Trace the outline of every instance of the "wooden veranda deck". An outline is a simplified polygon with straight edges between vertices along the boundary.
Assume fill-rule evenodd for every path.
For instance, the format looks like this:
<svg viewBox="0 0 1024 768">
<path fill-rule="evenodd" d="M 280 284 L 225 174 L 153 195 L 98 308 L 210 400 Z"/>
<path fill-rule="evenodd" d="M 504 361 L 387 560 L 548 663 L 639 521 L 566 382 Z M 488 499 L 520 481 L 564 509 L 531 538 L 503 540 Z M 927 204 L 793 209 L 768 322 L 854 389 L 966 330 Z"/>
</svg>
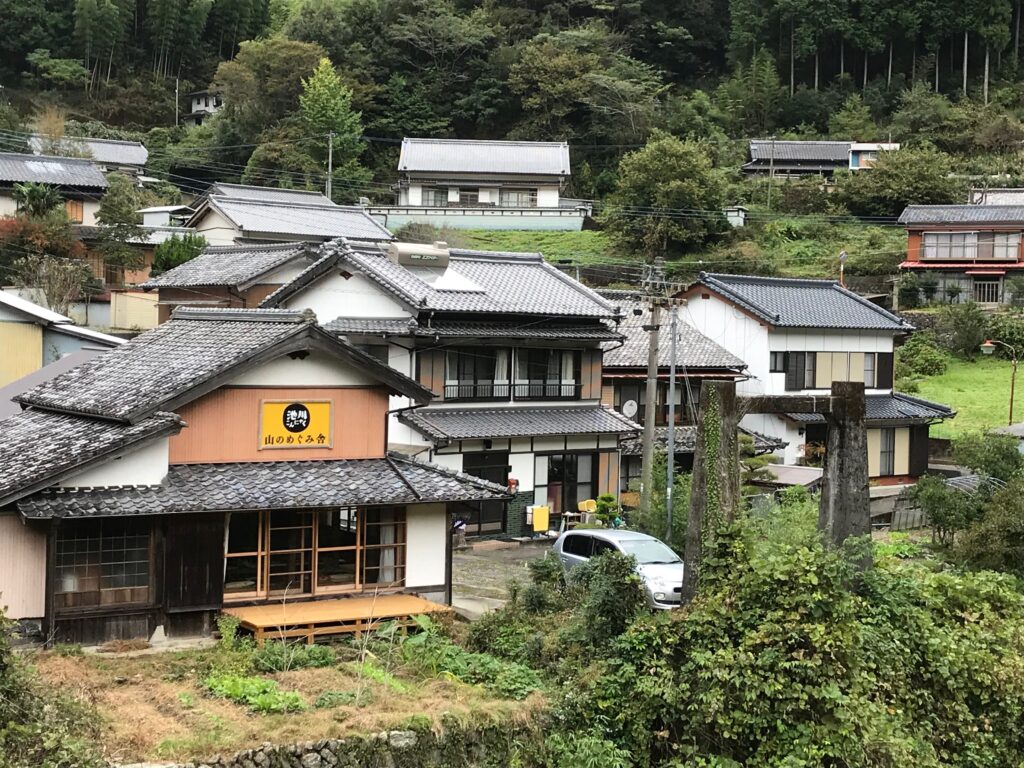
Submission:
<svg viewBox="0 0 1024 768">
<path fill-rule="evenodd" d="M 252 632 L 258 645 L 262 645 L 266 639 L 283 639 L 304 638 L 311 645 L 317 637 L 351 633 L 358 634 L 392 620 L 408 625 L 414 615 L 449 612 L 449 607 L 414 595 L 394 594 L 303 602 L 278 603 L 240 607 L 226 607 L 223 612 L 238 617 L 242 629 Z"/>
</svg>

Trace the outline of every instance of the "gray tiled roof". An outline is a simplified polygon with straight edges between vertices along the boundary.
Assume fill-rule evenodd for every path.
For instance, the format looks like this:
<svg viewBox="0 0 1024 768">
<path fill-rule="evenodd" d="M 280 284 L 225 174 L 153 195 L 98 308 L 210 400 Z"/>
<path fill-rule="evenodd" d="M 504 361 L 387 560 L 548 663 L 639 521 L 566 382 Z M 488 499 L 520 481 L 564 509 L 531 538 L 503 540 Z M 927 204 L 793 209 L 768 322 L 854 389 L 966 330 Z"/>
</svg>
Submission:
<svg viewBox="0 0 1024 768">
<path fill-rule="evenodd" d="M 301 239 L 326 239 L 343 237 L 354 240 L 377 241 L 384 242 L 393 240 L 392 234 L 375 221 L 363 208 L 356 206 L 323 205 L 271 202 L 223 197 L 214 195 L 207 198 L 210 204 L 247 235 L 261 233 L 292 236 Z M 191 221 L 195 221 L 200 215 L 198 211 Z"/>
<path fill-rule="evenodd" d="M 776 161 L 802 161 L 847 164 L 851 142 L 847 141 L 755 140 L 750 140 L 749 145 L 749 152 L 752 161 L 769 162 L 773 156 Z"/>
<path fill-rule="evenodd" d="M 183 424 L 175 414 L 158 412 L 134 425 L 41 411 L 27 410 L 0 422 L 0 507 L 13 499 L 45 487 L 122 449 L 162 436 L 178 432 Z"/>
<path fill-rule="evenodd" d="M 471 174 L 512 174 L 568 176 L 570 172 L 569 148 L 566 142 L 497 141 L 407 138 L 403 140 L 398 167 L 398 171 Z"/>
<path fill-rule="evenodd" d="M 133 141 L 77 137 L 63 137 L 59 142 L 60 152 L 68 151 L 86 157 L 104 165 L 135 166 L 144 167 L 148 158 L 148 151 L 142 143 Z M 33 133 L 28 142 L 29 148 L 37 155 L 42 153 L 42 149 L 48 142 L 48 137 Z"/>
<path fill-rule="evenodd" d="M 1024 205 L 986 205 L 915 205 L 907 206 L 898 219 L 899 223 L 907 225 L 982 224 L 1003 224 L 1024 226 Z"/>
<path fill-rule="evenodd" d="M 577 324 L 573 325 L 558 323 L 527 323 L 511 321 L 502 322 L 448 321 L 434 322 L 427 326 L 410 319 L 338 318 L 324 325 L 327 329 L 337 333 L 352 335 L 370 334 L 451 338 L 523 338 L 553 340 L 619 340 L 623 336 L 602 323 Z"/>
<path fill-rule="evenodd" d="M 320 192 L 301 190 L 283 189 L 279 188 L 215 182 L 206 193 L 234 199 L 244 199 L 275 203 L 298 203 L 312 205 L 319 205 L 334 206 L 333 202 Z"/>
<path fill-rule="evenodd" d="M 556 406 L 473 408 L 433 408 L 408 411 L 398 416 L 401 420 L 432 439 L 439 440 L 548 436 L 555 435 L 624 434 L 637 432 L 641 427 L 612 409 L 599 405 L 586 406 Z"/>
<path fill-rule="evenodd" d="M 865 399 L 865 421 L 870 422 L 917 422 L 922 423 L 954 417 L 956 412 L 947 406 L 901 393 L 894 393 L 886 395 L 867 395 Z M 801 423 L 823 422 L 826 418 L 820 414 L 811 414 L 789 413 L 786 417 Z"/>
<path fill-rule="evenodd" d="M 706 286 L 773 326 L 780 327 L 892 331 L 903 332 L 914 329 L 909 323 L 832 281 L 701 273 L 696 284 Z"/>
<path fill-rule="evenodd" d="M 259 278 L 296 259 L 312 257 L 311 249 L 304 243 L 282 243 L 284 244 L 208 247 L 198 256 L 141 285 L 145 289 L 175 286 L 229 286 L 242 289 L 258 282 Z"/>
<path fill-rule="evenodd" d="M 21 403 L 47 409 L 134 422 L 158 410 L 170 410 L 219 386 L 223 377 L 238 375 L 249 367 L 292 351 L 317 348 L 351 362 L 385 385 L 424 404 L 432 395 L 417 383 L 320 328 L 312 314 L 285 310 L 221 309 L 189 310 L 178 308 L 168 322 L 15 398 Z"/>
<path fill-rule="evenodd" d="M 91 160 L 9 153 L 0 153 L 0 184 L 35 182 L 73 188 L 101 190 L 106 189 L 108 185 L 106 179 L 101 171 Z"/>
<path fill-rule="evenodd" d="M 171 467 L 164 485 L 98 489 L 49 489 L 18 502 L 19 509 L 26 518 L 50 518 L 166 514 L 205 511 L 225 511 L 305 507 L 309 508 L 366 505 L 402 504 L 428 502 L 477 501 L 508 497 L 504 488 L 468 475 L 393 454 L 386 458 L 341 460 L 177 465 Z"/>
<path fill-rule="evenodd" d="M 695 426 L 678 426 L 675 428 L 674 445 L 675 453 L 693 453 L 696 449 L 697 434 Z M 754 441 L 754 448 L 757 453 L 768 453 L 785 448 L 787 443 L 776 438 L 739 427 L 738 432 L 752 437 Z M 621 454 L 625 456 L 642 456 L 642 435 L 624 439 L 621 444 Z M 668 426 L 655 427 L 655 444 L 658 450 L 667 451 Z"/>
<path fill-rule="evenodd" d="M 373 254 L 366 251 L 354 251 L 346 256 L 347 260 L 390 293 L 409 305 L 423 311 L 432 310 L 447 312 L 475 312 L 604 318 L 614 317 L 617 313 L 615 306 L 546 262 L 540 254 L 474 251 L 451 249 L 448 270 L 476 285 L 480 290 L 437 289 L 411 270 L 392 261 L 384 254 Z"/>
<path fill-rule="evenodd" d="M 646 368 L 648 363 L 649 333 L 642 328 L 651 322 L 650 308 L 647 302 L 622 300 L 614 301 L 623 310 L 623 318 L 617 328 L 627 337 L 621 347 L 614 343 L 606 344 L 603 365 L 605 370 L 617 368 Z M 743 361 L 695 329 L 684 320 L 685 313 L 680 310 L 677 322 L 677 337 L 676 364 L 681 367 L 698 369 L 715 368 L 743 369 L 747 366 Z M 663 312 L 658 349 L 659 365 L 667 368 L 671 363 L 670 323 L 667 314 Z M 642 314 L 633 314 L 638 309 Z"/>
</svg>

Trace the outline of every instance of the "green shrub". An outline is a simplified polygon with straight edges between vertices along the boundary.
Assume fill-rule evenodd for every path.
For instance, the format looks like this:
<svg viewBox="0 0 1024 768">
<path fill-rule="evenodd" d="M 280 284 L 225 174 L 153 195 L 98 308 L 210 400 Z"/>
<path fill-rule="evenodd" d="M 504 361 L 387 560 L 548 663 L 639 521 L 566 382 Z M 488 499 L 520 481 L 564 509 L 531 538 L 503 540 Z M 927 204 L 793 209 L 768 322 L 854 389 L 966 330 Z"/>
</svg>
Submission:
<svg viewBox="0 0 1024 768">
<path fill-rule="evenodd" d="M 256 670 L 263 672 L 278 672 L 306 668 L 319 668 L 331 666 L 335 661 L 335 653 L 329 646 L 319 645 L 308 645 L 303 642 L 284 642 L 270 641 L 253 651 L 253 664 Z"/>
<path fill-rule="evenodd" d="M 582 592 L 580 615 L 587 640 L 594 646 L 600 646 L 621 634 L 632 620 L 647 606 L 647 594 L 637 570 L 636 559 L 616 551 L 609 551 L 592 558 L 588 562 L 573 569 L 570 575 L 573 582 Z"/>
<path fill-rule="evenodd" d="M 980 353 L 980 346 L 986 338 L 987 321 L 985 314 L 975 302 L 969 301 L 942 307 L 939 325 L 940 338 L 950 352 L 965 359 L 973 359 Z"/>
<path fill-rule="evenodd" d="M 245 705 L 254 711 L 260 713 L 273 713 L 299 711 L 305 708 L 305 703 L 297 692 L 279 692 L 277 682 L 263 678 L 227 674 L 211 676 L 204 681 L 204 686 L 212 695 Z"/>
<path fill-rule="evenodd" d="M 968 468 L 977 473 L 993 477 L 1006 482 L 1019 473 L 1024 464 L 1024 456 L 1019 451 L 1020 440 L 1014 436 L 991 433 L 970 433 L 953 441 L 953 460 L 958 464 Z"/>
<path fill-rule="evenodd" d="M 1024 578 L 1024 481 L 1018 478 L 1013 481 L 1005 488 L 995 493 L 987 505 L 981 519 L 971 524 L 957 542 L 954 553 L 957 559 L 970 567 L 1007 572 Z"/>
<path fill-rule="evenodd" d="M 1016 312 L 1011 313 L 1003 312 L 992 315 L 989 319 L 987 326 L 987 338 L 998 340 L 1015 348 L 1019 355 L 1024 355 L 1024 316 Z M 1012 357 L 1011 353 L 1004 347 L 997 345 L 994 354 L 1008 358 Z M 1024 302 L 1024 296 L 1020 297 Z"/>
<path fill-rule="evenodd" d="M 470 624 L 466 643 L 470 650 L 489 653 L 502 658 L 517 660 L 525 660 L 529 652 L 528 643 L 536 632 L 515 607 L 503 610 L 487 612 Z"/>
<path fill-rule="evenodd" d="M 930 275 L 926 275 L 919 280 L 919 288 L 922 296 L 926 304 L 933 304 L 938 288 L 938 282 L 936 278 Z"/>
<path fill-rule="evenodd" d="M 898 380 L 938 375 L 944 373 L 949 363 L 949 355 L 939 345 L 934 333 L 927 331 L 921 331 L 911 334 L 904 344 L 897 348 L 895 354 L 895 367 L 894 376 Z"/>
<path fill-rule="evenodd" d="M 487 653 L 471 652 L 459 647 L 439 632 L 437 626 L 426 616 L 415 617 L 421 631 L 404 639 L 400 648 L 406 661 L 429 670 L 432 675 L 448 674 L 468 684 L 478 684 L 503 697 L 521 699 L 541 687 L 541 680 L 537 672 L 524 664 L 501 660 Z"/>
<path fill-rule="evenodd" d="M 927 475 L 919 479 L 916 485 L 907 492 L 910 498 L 919 506 L 933 530 L 935 536 L 940 543 L 951 544 L 958 532 L 966 528 L 969 524 L 980 516 L 982 499 L 974 494 L 949 487 L 942 478 L 934 475 Z"/>
</svg>

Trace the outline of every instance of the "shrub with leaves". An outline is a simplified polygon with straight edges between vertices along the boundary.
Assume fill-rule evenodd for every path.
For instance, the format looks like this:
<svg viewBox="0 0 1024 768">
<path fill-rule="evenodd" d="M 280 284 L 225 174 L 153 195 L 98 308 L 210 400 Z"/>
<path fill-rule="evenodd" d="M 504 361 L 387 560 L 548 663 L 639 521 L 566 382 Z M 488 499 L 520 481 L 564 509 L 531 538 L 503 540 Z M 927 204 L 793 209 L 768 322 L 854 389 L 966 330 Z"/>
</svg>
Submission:
<svg viewBox="0 0 1024 768">
<path fill-rule="evenodd" d="M 897 348 L 895 355 L 895 378 L 899 380 L 908 379 L 938 375 L 944 373 L 949 363 L 949 354 L 940 347 L 934 333 L 927 331 L 921 331 L 912 334 L 903 345 Z"/>
<path fill-rule="evenodd" d="M 329 667 L 335 662 L 335 653 L 330 647 L 322 645 L 308 645 L 303 642 L 286 642 L 270 641 L 253 651 L 253 664 L 256 670 L 263 672 L 280 672 L 296 669 Z"/>
<path fill-rule="evenodd" d="M 956 439 L 953 443 L 953 457 L 955 462 L 974 471 L 1006 482 L 1019 473 L 1024 465 L 1024 457 L 1019 450 L 1019 440 L 1015 436 L 992 433 L 972 433 Z"/>
<path fill-rule="evenodd" d="M 571 581 L 581 590 L 583 596 L 579 612 L 587 640 L 597 647 L 621 634 L 632 620 L 647 606 L 647 597 L 643 583 L 637 572 L 636 559 L 616 551 L 609 551 L 592 558 L 588 562 L 573 569 L 570 574 Z"/>
<path fill-rule="evenodd" d="M 973 568 L 1008 572 L 1024 578 L 1024 480 L 1016 478 L 1005 488 L 995 493 L 986 507 L 982 518 L 970 525 L 960 538 L 954 550 L 955 558 Z"/>
<path fill-rule="evenodd" d="M 983 497 L 948 486 L 942 478 L 934 475 L 927 475 L 919 479 L 918 483 L 907 492 L 909 497 L 921 510 L 932 527 L 935 538 L 942 544 L 951 544 L 958 532 L 962 531 L 973 521 L 980 517 Z"/>
<path fill-rule="evenodd" d="M 980 346 L 985 339 L 987 332 L 987 319 L 980 307 L 973 300 L 943 307 L 938 326 L 940 337 L 948 350 L 959 357 L 970 360 L 975 358 L 980 353 Z"/>
</svg>

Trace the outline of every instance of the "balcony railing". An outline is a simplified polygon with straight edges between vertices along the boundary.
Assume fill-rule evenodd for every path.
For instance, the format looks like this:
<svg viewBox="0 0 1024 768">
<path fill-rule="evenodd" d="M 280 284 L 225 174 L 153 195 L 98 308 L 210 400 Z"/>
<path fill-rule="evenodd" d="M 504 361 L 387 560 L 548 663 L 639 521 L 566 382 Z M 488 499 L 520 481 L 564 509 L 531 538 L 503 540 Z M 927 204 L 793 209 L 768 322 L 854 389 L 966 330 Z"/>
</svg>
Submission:
<svg viewBox="0 0 1024 768">
<path fill-rule="evenodd" d="M 446 383 L 444 396 L 446 400 L 508 400 L 510 396 L 510 386 L 508 382 L 477 381 L 479 382 L 468 382 Z"/>
<path fill-rule="evenodd" d="M 518 382 L 511 386 L 506 382 L 480 382 L 446 383 L 444 393 L 445 400 L 463 400 L 492 401 L 509 400 L 512 394 L 515 400 L 575 400 L 581 397 L 582 385 L 578 382 L 557 382 L 536 381 L 532 382 Z"/>
<path fill-rule="evenodd" d="M 531 382 L 517 382 L 514 386 L 514 396 L 516 400 L 564 400 L 579 399 L 581 392 L 581 384 L 576 382 L 529 381 Z"/>
</svg>

